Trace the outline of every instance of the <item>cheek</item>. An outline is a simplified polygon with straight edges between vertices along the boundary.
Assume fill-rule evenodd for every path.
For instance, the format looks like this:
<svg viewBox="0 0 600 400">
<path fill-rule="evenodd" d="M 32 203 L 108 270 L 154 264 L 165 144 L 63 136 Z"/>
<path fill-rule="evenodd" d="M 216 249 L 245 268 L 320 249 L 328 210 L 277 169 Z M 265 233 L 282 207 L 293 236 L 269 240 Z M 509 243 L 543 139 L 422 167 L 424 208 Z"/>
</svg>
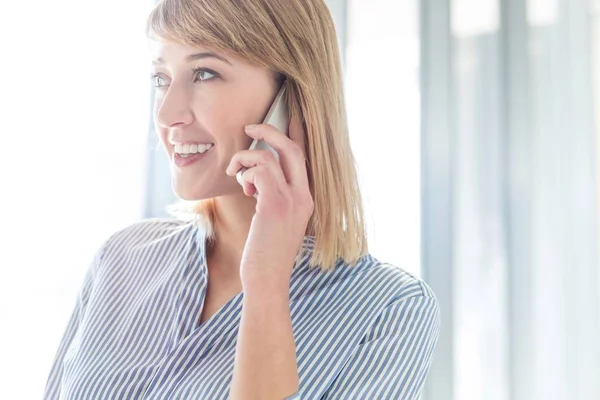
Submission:
<svg viewBox="0 0 600 400">
<path fill-rule="evenodd" d="M 224 101 L 219 104 L 213 103 L 212 107 L 203 109 L 201 113 L 197 114 L 200 125 L 205 127 L 215 139 L 217 143 L 221 145 L 221 149 L 233 153 L 242 149 L 249 147 L 252 139 L 244 133 L 244 125 L 248 124 L 251 119 L 247 114 L 246 106 L 232 101 Z"/>
<path fill-rule="evenodd" d="M 171 146 L 168 140 L 168 131 L 165 129 L 161 128 L 155 123 L 153 129 L 154 127 L 155 136 L 157 136 L 155 142 L 152 142 L 158 144 L 159 139 L 160 141 L 165 148 Z"/>
</svg>

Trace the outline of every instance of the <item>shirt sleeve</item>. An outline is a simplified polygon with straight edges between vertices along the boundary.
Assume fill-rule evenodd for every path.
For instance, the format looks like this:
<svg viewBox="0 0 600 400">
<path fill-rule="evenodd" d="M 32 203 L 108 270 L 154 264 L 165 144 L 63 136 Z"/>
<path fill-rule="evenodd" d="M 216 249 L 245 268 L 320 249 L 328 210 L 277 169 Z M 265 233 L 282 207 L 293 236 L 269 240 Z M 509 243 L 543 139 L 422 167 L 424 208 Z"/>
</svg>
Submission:
<svg viewBox="0 0 600 400">
<path fill-rule="evenodd" d="M 439 334 L 441 320 L 438 301 L 429 289 L 426 294 L 417 294 L 407 298 L 400 299 L 387 306 L 361 341 L 357 350 L 343 368 L 321 400 L 388 399 L 414 400 L 419 398 L 427 374 L 429 370 Z M 301 400 L 300 396 L 296 394 L 288 400 Z"/>
<path fill-rule="evenodd" d="M 86 307 L 94 282 L 94 278 L 102 256 L 106 243 L 104 243 L 96 253 L 85 274 L 82 285 L 77 294 L 75 301 L 75 305 L 72 310 L 55 355 L 46 383 L 43 399 L 48 400 L 58 399 L 60 397 L 63 368 L 63 360 L 68 349 L 79 327 L 81 319 L 85 313 Z"/>
</svg>

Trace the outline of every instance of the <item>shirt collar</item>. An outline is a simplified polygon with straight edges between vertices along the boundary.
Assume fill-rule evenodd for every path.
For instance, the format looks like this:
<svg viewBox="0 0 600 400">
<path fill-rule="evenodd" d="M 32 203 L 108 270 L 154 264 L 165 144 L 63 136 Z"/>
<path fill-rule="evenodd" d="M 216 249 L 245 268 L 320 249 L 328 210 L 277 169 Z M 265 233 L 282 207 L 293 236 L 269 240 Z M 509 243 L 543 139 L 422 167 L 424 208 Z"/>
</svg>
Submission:
<svg viewBox="0 0 600 400">
<path fill-rule="evenodd" d="M 296 262 L 294 267 L 294 271 L 305 264 L 308 265 L 308 255 L 314 251 L 315 245 L 315 235 L 307 235 L 303 237 L 302 242 Z M 205 254 L 206 232 L 204 228 L 201 224 L 196 221 L 192 221 L 192 223 L 190 224 L 196 245 L 200 251 L 203 258 Z"/>
</svg>

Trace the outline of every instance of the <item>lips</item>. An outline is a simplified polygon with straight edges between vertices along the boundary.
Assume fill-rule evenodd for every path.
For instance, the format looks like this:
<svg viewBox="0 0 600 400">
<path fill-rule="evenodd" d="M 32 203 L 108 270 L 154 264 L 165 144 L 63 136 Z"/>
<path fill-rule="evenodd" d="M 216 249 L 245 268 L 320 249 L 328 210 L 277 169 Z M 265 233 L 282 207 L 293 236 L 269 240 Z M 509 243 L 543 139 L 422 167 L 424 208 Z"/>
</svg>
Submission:
<svg viewBox="0 0 600 400">
<path fill-rule="evenodd" d="M 177 153 L 173 153 L 173 163 L 179 167 L 184 167 L 191 164 L 204 159 L 208 155 L 210 154 L 212 150 L 215 146 L 212 146 L 211 148 L 203 153 L 197 153 L 184 157 Z"/>
</svg>

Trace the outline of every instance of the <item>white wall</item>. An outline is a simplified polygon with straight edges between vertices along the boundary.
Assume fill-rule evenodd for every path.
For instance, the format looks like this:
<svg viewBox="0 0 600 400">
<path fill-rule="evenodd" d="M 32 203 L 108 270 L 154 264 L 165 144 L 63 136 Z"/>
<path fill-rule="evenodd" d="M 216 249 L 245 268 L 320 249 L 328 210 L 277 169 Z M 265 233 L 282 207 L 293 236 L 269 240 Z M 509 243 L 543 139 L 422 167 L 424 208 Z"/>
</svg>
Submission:
<svg viewBox="0 0 600 400">
<path fill-rule="evenodd" d="M 0 151 L 0 181 L 2 188 L 0 199 L 0 355 L 0 399 L 30 399 L 41 398 L 47 374 L 86 270 L 98 246 L 114 230 L 139 218 L 141 210 L 149 113 L 149 73 L 144 32 L 144 16 L 151 3 L 108 0 L 97 2 L 33 0 L 3 3 L 0 19 L 0 78 L 0 125 L 3 141 Z"/>
</svg>

